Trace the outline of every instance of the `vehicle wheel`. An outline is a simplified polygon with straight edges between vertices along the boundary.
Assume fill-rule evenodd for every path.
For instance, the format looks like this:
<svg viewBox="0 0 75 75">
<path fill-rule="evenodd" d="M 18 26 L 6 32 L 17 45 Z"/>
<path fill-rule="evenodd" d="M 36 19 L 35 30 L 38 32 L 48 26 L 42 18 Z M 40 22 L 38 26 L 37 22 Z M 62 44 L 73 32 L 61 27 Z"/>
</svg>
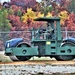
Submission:
<svg viewBox="0 0 75 75">
<path fill-rule="evenodd" d="M 15 56 L 9 56 L 9 58 L 13 61 L 19 61 L 17 57 Z"/>
<path fill-rule="evenodd" d="M 73 60 L 74 58 L 74 56 L 72 55 L 59 55 L 55 57 L 56 59 L 56 60 L 60 61 L 64 61 Z M 75 46 L 75 44 L 74 44 L 70 42 L 66 42 L 61 45 L 63 47 L 68 46 L 72 46 L 70 47 Z"/>
<path fill-rule="evenodd" d="M 21 61 L 26 61 L 30 59 L 32 57 L 30 56 L 15 56 Z M 20 44 L 16 46 L 18 47 L 30 47 L 30 45 L 25 43 L 20 43 Z"/>
<path fill-rule="evenodd" d="M 21 61 L 26 61 L 30 59 L 32 57 L 28 56 L 15 56 Z"/>
<path fill-rule="evenodd" d="M 58 55 L 60 56 L 56 56 L 56 60 L 61 61 L 66 61 L 73 60 L 75 58 L 71 55 Z"/>
</svg>

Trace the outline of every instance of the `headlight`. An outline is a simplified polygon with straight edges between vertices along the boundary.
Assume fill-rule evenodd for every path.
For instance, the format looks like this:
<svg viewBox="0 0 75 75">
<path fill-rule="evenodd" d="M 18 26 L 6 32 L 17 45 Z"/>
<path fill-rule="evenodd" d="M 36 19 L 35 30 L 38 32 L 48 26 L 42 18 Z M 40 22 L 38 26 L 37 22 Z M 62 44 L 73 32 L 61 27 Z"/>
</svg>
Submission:
<svg viewBox="0 0 75 75">
<path fill-rule="evenodd" d="M 8 41 L 7 46 L 8 49 L 10 47 L 10 43 Z"/>
</svg>

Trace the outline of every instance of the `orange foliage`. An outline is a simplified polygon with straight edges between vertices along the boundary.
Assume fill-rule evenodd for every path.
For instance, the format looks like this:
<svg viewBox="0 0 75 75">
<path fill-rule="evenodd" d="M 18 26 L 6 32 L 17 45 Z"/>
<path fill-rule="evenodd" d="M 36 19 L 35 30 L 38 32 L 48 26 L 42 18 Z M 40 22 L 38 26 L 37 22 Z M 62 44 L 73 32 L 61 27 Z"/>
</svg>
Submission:
<svg viewBox="0 0 75 75">
<path fill-rule="evenodd" d="M 72 12 L 69 16 L 69 18 L 64 21 L 66 22 L 64 22 L 67 28 L 67 30 L 70 30 L 75 31 L 75 14 L 73 13 Z"/>
<path fill-rule="evenodd" d="M 60 23 L 61 21 L 61 25 L 64 25 L 64 22 L 67 18 L 68 20 L 69 15 L 67 11 L 66 10 L 62 10 L 64 11 L 61 11 L 58 15 L 61 19 Z"/>
</svg>

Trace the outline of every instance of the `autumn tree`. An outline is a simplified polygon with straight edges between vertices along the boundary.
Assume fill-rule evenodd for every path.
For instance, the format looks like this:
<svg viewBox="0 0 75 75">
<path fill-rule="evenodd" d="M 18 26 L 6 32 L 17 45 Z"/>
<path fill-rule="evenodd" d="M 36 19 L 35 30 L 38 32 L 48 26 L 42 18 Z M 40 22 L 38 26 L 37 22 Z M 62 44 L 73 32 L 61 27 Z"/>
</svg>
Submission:
<svg viewBox="0 0 75 75">
<path fill-rule="evenodd" d="M 25 22 L 28 27 L 28 28 L 35 27 L 33 28 L 37 28 L 41 25 L 41 21 L 40 24 L 38 21 L 37 23 L 35 22 L 34 21 L 35 18 L 40 17 L 44 17 L 44 14 L 41 14 L 41 12 L 34 12 L 31 7 L 30 9 L 28 8 L 26 13 L 24 15 L 23 13 L 22 20 L 24 24 Z"/>
<path fill-rule="evenodd" d="M 12 29 L 10 30 L 15 31 L 21 31 L 22 29 L 22 24 L 19 16 L 11 15 L 9 15 L 8 18 L 9 19 L 12 26 Z"/>
<path fill-rule="evenodd" d="M 21 17 L 24 12 L 25 14 L 25 11 L 22 7 L 14 5 L 12 5 L 11 8 L 14 12 L 14 15 Z"/>
<path fill-rule="evenodd" d="M 75 0 L 71 0 L 69 5 L 68 6 L 68 10 L 70 13 L 73 12 L 75 13 Z"/>
<path fill-rule="evenodd" d="M 68 5 L 70 4 L 71 0 L 51 0 L 51 5 L 53 6 L 54 10 L 57 10 L 59 12 L 65 10 L 67 10 Z"/>
<path fill-rule="evenodd" d="M 70 2 L 70 0 L 42 0 L 41 4 L 40 2 L 41 6 L 41 10 L 45 13 L 45 15 L 49 12 L 50 12 L 54 11 L 56 15 L 60 12 L 64 10 L 67 10 L 67 8 Z"/>
<path fill-rule="evenodd" d="M 64 21 L 66 28 L 67 26 L 67 30 L 71 31 L 75 31 L 75 14 L 74 13 L 70 13 L 72 14 L 69 14 L 69 16 L 65 21 L 65 23 Z"/>
<path fill-rule="evenodd" d="M 37 9 L 34 7 L 36 4 L 36 0 L 11 0 L 11 3 L 9 4 L 13 5 L 20 6 L 24 9 L 27 10 L 25 9 L 30 8 L 35 9 L 33 8 Z"/>
<path fill-rule="evenodd" d="M 64 23 L 67 18 L 68 20 L 69 13 L 65 10 L 63 11 L 62 11 L 57 15 L 60 17 L 61 21 L 60 21 L 62 26 L 66 26 L 65 25 Z"/>
<path fill-rule="evenodd" d="M 50 4 L 50 0 L 45 1 L 47 0 L 42 0 L 40 3 L 40 8 L 39 8 L 42 14 L 43 12 L 46 17 L 47 13 L 52 11 L 53 9 L 53 8 Z"/>
<path fill-rule="evenodd" d="M 72 12 L 73 13 L 69 14 L 69 18 L 65 20 L 65 23 L 64 21 L 66 29 L 69 31 L 75 31 L 75 14 Z M 75 37 L 75 33 L 71 32 L 69 32 L 68 36 L 71 37 Z"/>
</svg>

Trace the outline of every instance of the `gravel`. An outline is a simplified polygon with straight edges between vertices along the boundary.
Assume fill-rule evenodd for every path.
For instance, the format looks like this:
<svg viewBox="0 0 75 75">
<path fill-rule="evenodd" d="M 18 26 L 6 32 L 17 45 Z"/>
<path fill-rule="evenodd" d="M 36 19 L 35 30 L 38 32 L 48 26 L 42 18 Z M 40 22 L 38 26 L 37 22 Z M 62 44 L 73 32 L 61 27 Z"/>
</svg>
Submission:
<svg viewBox="0 0 75 75">
<path fill-rule="evenodd" d="M 26 61 L 23 65 L 23 62 L 22 65 L 19 61 L 17 64 L 7 64 L 4 62 L 11 62 L 9 63 L 13 62 L 12 63 L 14 62 L 10 61 L 9 57 L 4 56 L 3 53 L 3 51 L 0 55 L 0 62 L 4 63 L 2 64 L 0 64 L 0 75 L 75 75 L 75 60 L 71 62 L 70 61 L 66 62 L 59 61 L 61 62 L 54 61 L 50 61 L 50 64 L 48 61 L 47 64 L 44 60 L 44 62 L 40 63 L 42 62 L 38 62 L 39 63 L 41 64 L 38 64 L 37 63 L 35 60 L 35 62 L 33 61 L 29 62 L 29 63 L 27 62 Z M 63 65 L 60 63 L 66 64 L 68 65 Z M 31 64 L 30 64 L 31 63 L 36 63 L 37 64 Z M 44 63 L 46 64 L 42 64 L 43 63 Z M 29 64 L 27 64 L 25 63 L 27 63 Z"/>
<path fill-rule="evenodd" d="M 6 64 L 0 65 L 0 75 L 51 75 L 53 74 L 56 75 L 58 72 L 61 75 L 61 74 L 67 74 L 68 75 L 68 74 L 75 75 L 75 66 L 55 66 L 55 65 L 25 65 L 25 64 L 24 65 L 9 65 L 9 64 L 7 65 Z M 69 73 L 67 74 L 67 73 Z"/>
</svg>

